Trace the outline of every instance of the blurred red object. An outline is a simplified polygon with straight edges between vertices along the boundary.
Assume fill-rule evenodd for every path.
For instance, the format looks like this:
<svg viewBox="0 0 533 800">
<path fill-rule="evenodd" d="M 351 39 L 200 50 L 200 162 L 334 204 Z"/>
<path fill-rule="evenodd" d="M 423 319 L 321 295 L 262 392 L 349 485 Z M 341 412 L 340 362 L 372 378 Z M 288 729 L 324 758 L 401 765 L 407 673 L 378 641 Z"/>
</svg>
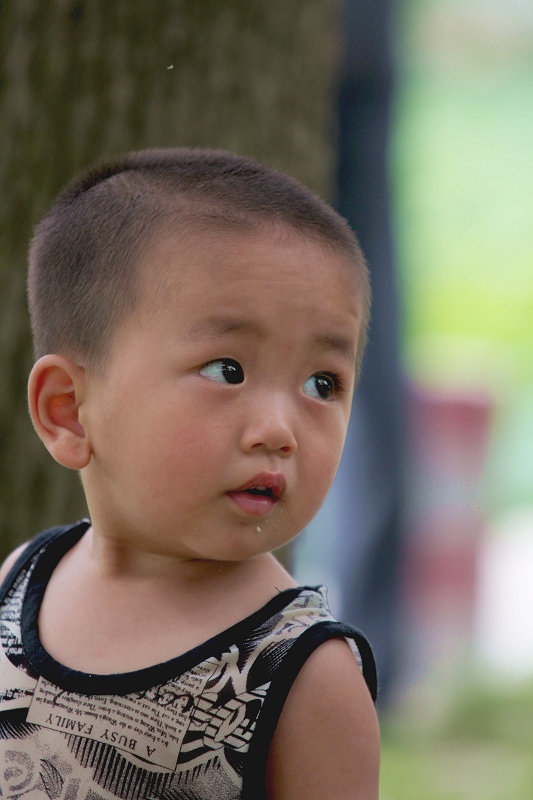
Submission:
<svg viewBox="0 0 533 800">
<path fill-rule="evenodd" d="M 479 546 L 485 525 L 479 495 L 480 480 L 487 452 L 492 414 L 493 402 L 489 395 L 463 391 L 437 391 L 414 385 L 409 392 L 410 455 L 406 478 L 408 503 L 408 539 L 406 547 L 404 595 L 406 600 L 408 653 L 405 660 L 409 683 L 418 682 L 428 675 L 450 673 L 450 666 L 457 663 L 468 649 L 472 632 Z"/>
</svg>

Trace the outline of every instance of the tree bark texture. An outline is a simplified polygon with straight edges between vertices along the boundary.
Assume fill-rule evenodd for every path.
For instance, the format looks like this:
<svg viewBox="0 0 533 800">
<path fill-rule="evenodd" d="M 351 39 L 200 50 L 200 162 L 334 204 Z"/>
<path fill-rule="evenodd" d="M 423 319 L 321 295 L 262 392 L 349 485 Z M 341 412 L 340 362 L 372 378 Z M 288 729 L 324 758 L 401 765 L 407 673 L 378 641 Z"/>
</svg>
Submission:
<svg viewBox="0 0 533 800">
<path fill-rule="evenodd" d="M 332 106 L 336 51 L 337 0 L 158 0 L 150 3 L 139 0 L 0 0 L 0 557 L 45 526 L 75 520 L 86 513 L 78 476 L 54 464 L 32 429 L 26 406 L 26 382 L 32 359 L 25 291 L 26 252 L 32 229 L 49 207 L 58 191 L 81 167 L 125 150 L 165 146 L 199 146 L 223 148 L 250 155 L 274 167 L 285 170 L 325 197 L 330 195 Z"/>
</svg>

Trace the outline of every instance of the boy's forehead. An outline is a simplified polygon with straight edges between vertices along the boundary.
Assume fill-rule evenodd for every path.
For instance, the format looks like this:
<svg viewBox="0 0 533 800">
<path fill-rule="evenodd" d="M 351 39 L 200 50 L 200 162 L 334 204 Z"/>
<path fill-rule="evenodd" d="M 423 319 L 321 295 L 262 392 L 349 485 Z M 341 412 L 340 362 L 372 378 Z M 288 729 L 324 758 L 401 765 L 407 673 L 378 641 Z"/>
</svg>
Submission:
<svg viewBox="0 0 533 800">
<path fill-rule="evenodd" d="M 154 249 L 146 266 L 145 282 L 150 273 L 158 275 L 150 292 L 152 302 L 144 307 L 148 314 L 160 311 L 171 323 L 172 330 L 180 340 L 210 339 L 230 335 L 261 339 L 274 327 L 283 328 L 298 319 L 309 333 L 313 329 L 323 345 L 347 352 L 352 350 L 361 326 L 363 311 L 355 268 L 346 255 L 311 239 L 291 232 L 278 236 L 269 236 L 266 232 L 244 234 L 207 231 L 204 236 L 183 235 L 160 241 Z"/>
<path fill-rule="evenodd" d="M 341 281 L 350 294 L 359 295 L 360 291 L 357 268 L 353 256 L 340 248 L 295 230 L 271 224 L 265 229 L 243 231 L 210 229 L 206 226 L 177 230 L 156 240 L 148 249 L 141 263 L 140 276 L 143 297 L 154 289 L 168 298 L 168 292 L 174 290 L 188 294 L 203 288 L 206 280 L 215 281 L 222 292 L 225 283 L 258 279 L 280 284 L 287 288 L 291 281 L 308 283 Z"/>
<path fill-rule="evenodd" d="M 149 248 L 140 263 L 137 304 L 124 329 L 124 336 L 133 331 L 172 344 L 242 337 L 259 341 L 283 340 L 283 347 L 292 348 L 297 342 L 312 341 L 321 350 L 337 351 L 350 361 L 358 361 L 366 323 L 364 295 L 360 292 L 357 268 L 347 254 L 297 233 L 271 236 L 264 232 L 241 234 L 232 231 L 220 233 L 207 230 L 204 235 L 193 235 L 188 231 L 161 238 Z"/>
</svg>

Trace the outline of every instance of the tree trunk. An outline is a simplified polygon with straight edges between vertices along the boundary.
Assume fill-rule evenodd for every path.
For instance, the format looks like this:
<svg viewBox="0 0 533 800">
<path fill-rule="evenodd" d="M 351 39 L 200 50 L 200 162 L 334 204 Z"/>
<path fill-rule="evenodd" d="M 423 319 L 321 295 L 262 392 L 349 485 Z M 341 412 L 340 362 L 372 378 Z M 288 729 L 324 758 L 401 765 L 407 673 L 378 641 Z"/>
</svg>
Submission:
<svg viewBox="0 0 533 800">
<path fill-rule="evenodd" d="M 78 475 L 54 464 L 31 428 L 26 406 L 26 382 L 31 363 L 31 344 L 25 298 L 26 249 L 32 230 L 65 182 L 89 163 L 128 149 L 163 146 L 202 146 L 223 148 L 254 157 L 274 167 L 285 170 L 322 195 L 329 196 L 331 160 L 330 133 L 337 18 L 337 0 L 160 0 L 151 4 L 138 0 L 20 0 L 0 4 L 0 133 L 0 556 L 47 525 L 75 520 L 86 513 Z"/>
</svg>

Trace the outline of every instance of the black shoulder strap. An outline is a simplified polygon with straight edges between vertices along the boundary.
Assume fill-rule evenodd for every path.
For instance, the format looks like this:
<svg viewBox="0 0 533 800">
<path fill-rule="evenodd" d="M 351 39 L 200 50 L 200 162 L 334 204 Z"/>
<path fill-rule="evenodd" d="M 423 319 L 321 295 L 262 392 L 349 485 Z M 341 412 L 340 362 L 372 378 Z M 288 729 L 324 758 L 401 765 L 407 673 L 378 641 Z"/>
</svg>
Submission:
<svg viewBox="0 0 533 800">
<path fill-rule="evenodd" d="M 357 629 L 336 621 L 323 621 L 315 624 L 306 629 L 297 639 L 284 658 L 273 679 L 260 715 L 248 755 L 249 760 L 244 776 L 242 797 L 248 800 L 266 800 L 264 785 L 264 778 L 270 744 L 283 707 L 293 683 L 304 664 L 314 650 L 327 640 L 334 638 L 351 638 L 357 646 L 361 658 L 363 675 L 373 701 L 377 699 L 378 689 L 377 672 L 374 657 L 369 642 Z"/>
<path fill-rule="evenodd" d="M 377 669 L 373 653 L 369 642 L 361 632 L 351 626 L 338 622 L 333 623 L 324 623 L 326 638 L 349 638 L 354 641 L 358 649 L 361 659 L 362 672 L 373 701 L 376 703 L 378 695 L 378 680 Z"/>
<path fill-rule="evenodd" d="M 54 527 L 41 532 L 29 541 L 10 569 L 0 587 L 0 603 L 2 602 L 17 576 L 22 569 L 27 566 L 36 553 L 43 547 L 67 530 L 72 526 L 67 525 Z"/>
</svg>

